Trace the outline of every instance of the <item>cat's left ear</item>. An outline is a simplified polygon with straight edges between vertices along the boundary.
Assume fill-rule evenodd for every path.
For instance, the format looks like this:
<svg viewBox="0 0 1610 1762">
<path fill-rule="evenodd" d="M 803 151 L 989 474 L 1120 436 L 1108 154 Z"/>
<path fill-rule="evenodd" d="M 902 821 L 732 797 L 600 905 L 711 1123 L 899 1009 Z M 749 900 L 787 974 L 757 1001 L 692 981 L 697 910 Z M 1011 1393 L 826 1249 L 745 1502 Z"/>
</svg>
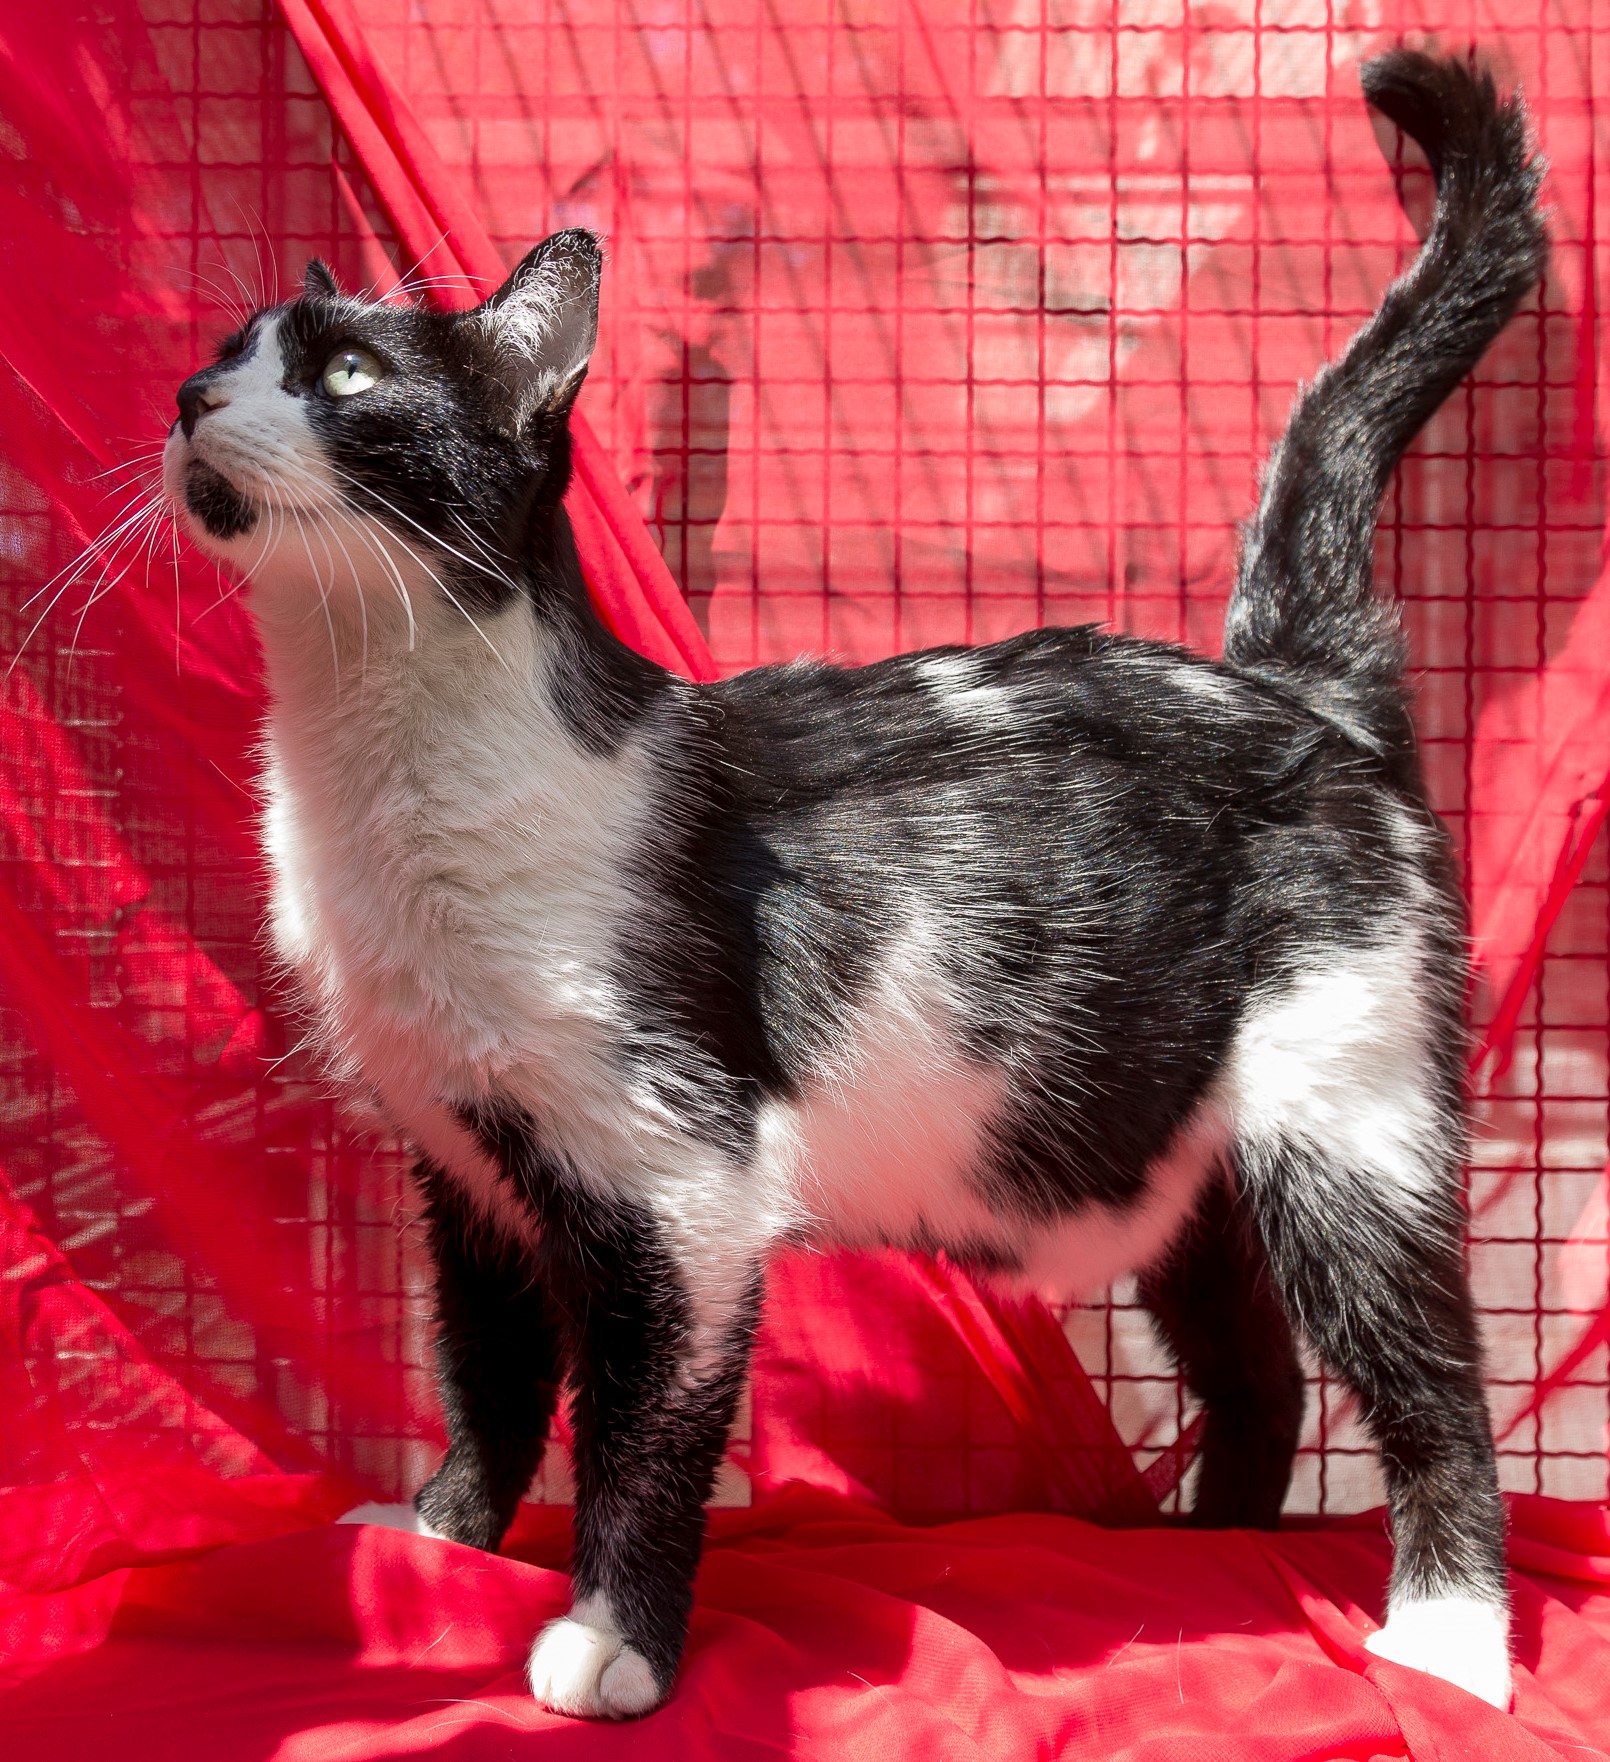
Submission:
<svg viewBox="0 0 1610 1762">
<path fill-rule="evenodd" d="M 603 252 L 595 235 L 581 228 L 555 233 L 527 255 L 500 288 L 470 315 L 496 345 L 503 369 L 501 375 L 515 401 L 513 426 L 518 429 L 537 414 L 556 415 L 568 410 L 582 384 L 596 341 Z"/>
<path fill-rule="evenodd" d="M 315 257 L 308 261 L 304 277 L 303 293 L 305 298 L 333 300 L 339 298 L 339 288 L 332 271 L 322 259 Z"/>
</svg>

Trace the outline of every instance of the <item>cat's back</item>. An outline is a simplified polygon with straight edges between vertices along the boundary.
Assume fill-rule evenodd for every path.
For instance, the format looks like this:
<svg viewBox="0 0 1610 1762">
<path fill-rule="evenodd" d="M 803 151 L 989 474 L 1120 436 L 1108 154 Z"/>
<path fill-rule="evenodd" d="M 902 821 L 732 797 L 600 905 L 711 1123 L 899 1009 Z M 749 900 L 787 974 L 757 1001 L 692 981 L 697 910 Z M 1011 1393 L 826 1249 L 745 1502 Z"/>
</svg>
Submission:
<svg viewBox="0 0 1610 1762">
<path fill-rule="evenodd" d="M 1036 629 L 983 647 L 949 645 L 904 653 L 857 667 L 810 659 L 752 669 L 706 688 L 720 713 L 723 740 L 755 808 L 804 809 L 835 797 L 900 799 L 935 790 L 989 789 L 1014 778 L 1029 791 L 1069 792 L 1121 772 L 1136 789 L 1223 802 L 1280 786 L 1328 737 L 1313 715 L 1233 671 L 1181 647 L 1131 638 L 1093 625 Z"/>
</svg>

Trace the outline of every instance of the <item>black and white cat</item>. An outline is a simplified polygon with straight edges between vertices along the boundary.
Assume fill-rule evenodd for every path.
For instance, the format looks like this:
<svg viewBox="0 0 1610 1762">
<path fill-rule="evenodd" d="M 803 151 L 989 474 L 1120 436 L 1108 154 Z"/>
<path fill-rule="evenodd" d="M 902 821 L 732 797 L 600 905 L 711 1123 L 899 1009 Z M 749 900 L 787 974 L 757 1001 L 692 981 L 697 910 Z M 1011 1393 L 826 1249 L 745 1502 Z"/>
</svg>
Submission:
<svg viewBox="0 0 1610 1762">
<path fill-rule="evenodd" d="M 707 1496 L 742 1383 L 769 1253 L 797 1239 L 930 1248 L 1044 1292 L 1087 1293 L 1131 1269 L 1207 1415 L 1195 1514 L 1209 1524 L 1274 1525 L 1288 1483 L 1303 1401 L 1289 1318 L 1358 1397 L 1385 1462 L 1396 1547 L 1387 1621 L 1371 1648 L 1506 1704 L 1510 1688 L 1504 1525 L 1460 1237 L 1466 949 L 1446 839 L 1422 792 L 1396 616 L 1371 590 L 1374 513 L 1397 457 L 1534 286 L 1546 252 L 1522 110 L 1458 63 L 1395 51 L 1364 68 L 1369 99 L 1424 145 L 1439 182 L 1426 246 L 1349 349 L 1299 400 L 1247 535 L 1221 662 L 1094 628 L 1038 630 L 983 649 L 942 648 L 850 669 L 811 659 L 693 685 L 627 651 L 592 612 L 561 501 L 570 470 L 567 416 L 595 342 L 600 249 L 584 231 L 548 238 L 477 311 L 453 315 L 345 297 L 317 262 L 299 299 L 258 314 L 180 389 L 165 481 L 196 541 L 248 577 L 271 684 L 266 773 L 275 943 L 306 987 L 329 1058 L 415 1142 L 438 1273 L 441 1384 L 451 1448 L 417 1501 L 420 1528 L 494 1550 L 537 1466 L 562 1383 L 572 1386 L 577 1488 L 573 1610 L 537 1636 L 528 1673 L 540 1701 L 576 1715 L 641 1715 L 668 1695 L 682 1652 Z"/>
</svg>

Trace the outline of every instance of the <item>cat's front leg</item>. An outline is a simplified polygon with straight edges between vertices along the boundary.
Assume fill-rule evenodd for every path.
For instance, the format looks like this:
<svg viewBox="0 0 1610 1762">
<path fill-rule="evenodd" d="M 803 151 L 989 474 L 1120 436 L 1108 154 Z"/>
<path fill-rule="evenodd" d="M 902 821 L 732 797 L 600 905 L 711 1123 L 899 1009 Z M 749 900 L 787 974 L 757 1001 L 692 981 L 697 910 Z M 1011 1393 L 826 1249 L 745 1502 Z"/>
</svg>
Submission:
<svg viewBox="0 0 1610 1762">
<path fill-rule="evenodd" d="M 648 1227 L 628 1224 L 626 1241 L 610 1230 L 608 1288 L 592 1290 L 580 1320 L 575 1367 L 574 1432 L 577 1483 L 571 1612 L 538 1635 L 527 1669 L 532 1692 L 547 1707 L 576 1716 L 623 1718 L 648 1713 L 668 1696 L 683 1650 L 704 1532 L 704 1505 L 721 1462 L 746 1371 L 759 1300 L 759 1266 L 720 1294 L 689 1289 L 694 1270 L 663 1250 Z"/>
<path fill-rule="evenodd" d="M 415 1499 L 417 1514 L 427 1533 L 495 1552 L 540 1462 L 559 1391 L 564 1357 L 561 1323 L 530 1250 L 489 1220 L 451 1176 L 427 1158 L 415 1170 L 423 1194 L 436 1274 L 438 1384 L 450 1443 L 446 1458 Z"/>
</svg>

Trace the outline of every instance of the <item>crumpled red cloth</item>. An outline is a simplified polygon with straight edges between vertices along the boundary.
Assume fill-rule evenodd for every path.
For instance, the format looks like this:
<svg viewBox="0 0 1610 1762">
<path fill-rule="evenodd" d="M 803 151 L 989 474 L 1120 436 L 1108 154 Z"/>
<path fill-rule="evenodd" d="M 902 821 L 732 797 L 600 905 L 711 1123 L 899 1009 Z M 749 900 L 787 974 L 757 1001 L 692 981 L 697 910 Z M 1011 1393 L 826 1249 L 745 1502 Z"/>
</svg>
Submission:
<svg viewBox="0 0 1610 1762">
<path fill-rule="evenodd" d="M 568 1608 L 567 1512 L 526 1506 L 501 1557 L 384 1529 L 325 1522 L 347 1495 L 328 1481 L 280 1475 L 214 1485 L 202 1509 L 195 1483 L 155 1476 L 125 1498 L 143 1504 L 150 1532 L 89 1577 L 1 1599 L 0 1752 L 12 1762 L 128 1762 L 185 1756 L 347 1762 L 404 1756 L 731 1759 L 782 1756 L 868 1762 L 911 1756 L 941 1762 L 1071 1756 L 1114 1762 L 1277 1762 L 1387 1757 L 1523 1762 L 1610 1756 L 1610 1527 L 1602 1511 L 1529 1497 L 1513 1501 L 1517 1692 L 1512 1716 L 1436 1680 L 1371 1657 L 1362 1646 L 1380 1613 L 1390 1553 L 1378 1514 L 1277 1534 L 1103 1529 L 1075 1518 L 1024 1513 L 918 1529 L 845 1498 L 798 1486 L 759 1510 L 715 1515 L 684 1668 L 670 1703 L 641 1723 L 589 1724 L 539 1710 L 523 1686 L 522 1663 L 537 1626 Z"/>
</svg>

